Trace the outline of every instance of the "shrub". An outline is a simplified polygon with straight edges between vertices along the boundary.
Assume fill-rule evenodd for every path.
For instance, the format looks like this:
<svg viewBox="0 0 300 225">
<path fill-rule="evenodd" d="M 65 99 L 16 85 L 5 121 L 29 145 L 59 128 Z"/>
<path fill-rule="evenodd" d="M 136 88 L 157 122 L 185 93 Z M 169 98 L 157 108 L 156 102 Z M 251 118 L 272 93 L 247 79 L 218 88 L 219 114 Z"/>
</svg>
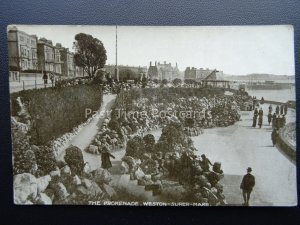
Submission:
<svg viewBox="0 0 300 225">
<path fill-rule="evenodd" d="M 67 148 L 66 151 L 64 158 L 65 162 L 67 163 L 70 168 L 72 172 L 72 173 L 80 175 L 83 171 L 84 165 L 84 161 L 82 151 L 78 147 L 74 146 L 71 146 Z"/>
<path fill-rule="evenodd" d="M 40 147 L 36 148 L 35 154 L 37 163 L 39 170 L 40 175 L 42 176 L 47 174 L 56 169 L 56 159 L 52 149 L 50 147 L 44 146 L 38 146 Z"/>
<path fill-rule="evenodd" d="M 17 115 L 19 108 L 16 99 L 20 96 L 27 109 L 31 119 L 31 123 L 32 125 L 29 132 L 31 136 L 32 143 L 36 145 L 45 145 L 50 141 L 68 132 L 71 132 L 74 127 L 86 121 L 85 110 L 88 109 L 95 111 L 99 109 L 102 98 L 100 87 L 96 85 L 78 85 L 61 88 L 49 88 L 33 90 L 27 90 L 11 94 L 11 108 L 13 116 Z"/>
<path fill-rule="evenodd" d="M 144 150 L 141 137 L 140 136 L 136 136 L 127 142 L 126 151 L 126 156 L 130 156 L 135 158 L 139 158 L 145 153 Z"/>
<path fill-rule="evenodd" d="M 153 152 L 155 143 L 155 140 L 154 135 L 150 134 L 148 134 L 144 136 L 143 139 L 145 150 L 145 151 L 150 153 Z"/>
<path fill-rule="evenodd" d="M 13 153 L 13 171 L 14 175 L 22 173 L 30 173 L 34 174 L 35 172 L 36 162 L 36 158 L 34 153 L 32 150 L 30 144 L 29 146 L 29 141 L 26 135 L 20 131 L 12 128 Z"/>
</svg>

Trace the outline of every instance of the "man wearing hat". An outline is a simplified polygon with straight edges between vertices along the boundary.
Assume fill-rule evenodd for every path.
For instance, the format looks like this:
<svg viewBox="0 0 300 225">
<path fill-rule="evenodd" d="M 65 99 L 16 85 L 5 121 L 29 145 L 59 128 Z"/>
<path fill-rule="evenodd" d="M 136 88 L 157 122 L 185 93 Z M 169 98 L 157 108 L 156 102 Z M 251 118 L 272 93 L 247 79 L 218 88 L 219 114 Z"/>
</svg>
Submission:
<svg viewBox="0 0 300 225">
<path fill-rule="evenodd" d="M 255 177 L 251 174 L 252 170 L 249 166 L 247 169 L 247 174 L 245 175 L 244 176 L 242 181 L 240 187 L 243 191 L 244 205 L 248 206 L 249 204 L 250 197 L 252 190 L 255 185 Z"/>
</svg>

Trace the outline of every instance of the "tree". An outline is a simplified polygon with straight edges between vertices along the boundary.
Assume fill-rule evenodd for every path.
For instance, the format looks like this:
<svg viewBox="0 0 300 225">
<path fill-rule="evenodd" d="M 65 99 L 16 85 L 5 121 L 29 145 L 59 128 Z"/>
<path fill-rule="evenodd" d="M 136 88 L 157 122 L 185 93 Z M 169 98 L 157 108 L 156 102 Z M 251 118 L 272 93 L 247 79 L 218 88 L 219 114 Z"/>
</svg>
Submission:
<svg viewBox="0 0 300 225">
<path fill-rule="evenodd" d="M 137 73 L 129 69 L 120 69 L 119 74 L 120 80 L 125 81 L 129 80 L 133 80 L 138 76 Z"/>
<path fill-rule="evenodd" d="M 182 81 L 181 79 L 177 78 L 173 80 L 173 84 L 176 86 L 181 85 Z"/>
<path fill-rule="evenodd" d="M 86 34 L 82 33 L 78 33 L 80 34 L 75 35 L 75 39 L 74 46 L 76 50 L 76 52 L 74 56 L 74 59 L 76 66 L 82 67 L 87 73 L 89 77 L 93 77 L 97 71 L 98 70 L 104 67 L 105 64 L 107 59 L 106 50 L 103 44 L 99 39 L 95 38 L 91 35 Z"/>
<path fill-rule="evenodd" d="M 164 85 L 168 84 L 168 80 L 167 79 L 163 79 L 162 82 L 163 86 Z"/>
</svg>

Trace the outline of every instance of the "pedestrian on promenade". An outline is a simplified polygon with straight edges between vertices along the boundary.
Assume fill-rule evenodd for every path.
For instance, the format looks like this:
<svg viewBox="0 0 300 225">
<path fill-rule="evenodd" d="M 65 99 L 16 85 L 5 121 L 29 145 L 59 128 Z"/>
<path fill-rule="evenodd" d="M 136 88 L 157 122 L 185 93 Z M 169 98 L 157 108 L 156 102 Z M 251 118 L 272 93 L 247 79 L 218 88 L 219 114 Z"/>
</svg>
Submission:
<svg viewBox="0 0 300 225">
<path fill-rule="evenodd" d="M 262 96 L 260 103 L 263 104 L 264 104 L 264 98 Z"/>
<path fill-rule="evenodd" d="M 286 119 L 285 115 L 282 115 L 282 126 L 283 128 L 286 124 Z"/>
<path fill-rule="evenodd" d="M 278 116 L 280 109 L 278 105 L 277 104 L 276 109 L 276 113 Z"/>
<path fill-rule="evenodd" d="M 268 118 L 268 122 L 270 126 L 272 119 L 272 115 L 269 111 Z"/>
<path fill-rule="evenodd" d="M 269 106 L 269 113 L 272 114 L 272 109 L 273 111 L 272 105 L 271 103 Z"/>
<path fill-rule="evenodd" d="M 288 109 L 288 105 L 286 103 L 284 106 L 284 113 L 286 116 Z"/>
<path fill-rule="evenodd" d="M 258 115 L 258 111 L 256 107 L 254 111 L 253 122 L 252 127 L 256 127 L 257 119 Z"/>
<path fill-rule="evenodd" d="M 45 70 L 44 72 L 43 77 L 45 88 L 47 86 L 48 80 L 48 76 Z"/>
<path fill-rule="evenodd" d="M 284 114 L 284 105 L 281 105 L 280 108 L 280 114 Z"/>
<path fill-rule="evenodd" d="M 272 128 L 275 129 L 276 127 L 276 121 L 277 117 L 276 119 L 276 114 L 275 111 L 272 117 Z"/>
<path fill-rule="evenodd" d="M 104 145 L 101 151 L 101 168 L 106 169 L 108 169 L 112 167 L 112 164 L 110 160 L 110 157 L 115 158 L 110 152 L 109 147 L 106 145 Z"/>
<path fill-rule="evenodd" d="M 255 186 L 255 177 L 251 174 L 252 170 L 249 166 L 247 169 L 247 173 L 243 178 L 240 187 L 242 189 L 243 193 L 244 204 L 242 205 L 249 206 L 249 204 L 250 196 L 254 186 Z"/>
<path fill-rule="evenodd" d="M 259 128 L 261 128 L 263 121 L 263 111 L 261 107 L 258 114 L 258 122 Z"/>
<path fill-rule="evenodd" d="M 271 137 L 273 145 L 273 148 L 275 146 L 277 142 L 278 134 L 277 129 L 273 129 L 272 134 L 271 132 Z"/>
</svg>

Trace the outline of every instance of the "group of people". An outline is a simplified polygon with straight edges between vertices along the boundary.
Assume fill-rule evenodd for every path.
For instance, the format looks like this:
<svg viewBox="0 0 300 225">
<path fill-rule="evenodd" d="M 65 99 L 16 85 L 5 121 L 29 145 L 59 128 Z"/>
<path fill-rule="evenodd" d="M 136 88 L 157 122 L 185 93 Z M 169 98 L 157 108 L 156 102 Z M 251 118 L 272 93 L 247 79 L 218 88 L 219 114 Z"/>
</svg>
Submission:
<svg viewBox="0 0 300 225">
<path fill-rule="evenodd" d="M 268 113 L 267 117 L 268 119 L 268 124 L 271 125 L 272 123 L 272 128 L 277 130 L 285 126 L 286 122 L 286 116 L 288 108 L 286 104 L 279 106 L 277 105 L 274 114 L 273 111 L 273 107 L 271 103 L 268 108 Z M 260 107 L 260 109 L 255 108 L 254 111 L 252 127 L 256 127 L 257 124 L 261 129 L 263 122 L 263 115 L 264 113 L 262 107 Z"/>
</svg>

